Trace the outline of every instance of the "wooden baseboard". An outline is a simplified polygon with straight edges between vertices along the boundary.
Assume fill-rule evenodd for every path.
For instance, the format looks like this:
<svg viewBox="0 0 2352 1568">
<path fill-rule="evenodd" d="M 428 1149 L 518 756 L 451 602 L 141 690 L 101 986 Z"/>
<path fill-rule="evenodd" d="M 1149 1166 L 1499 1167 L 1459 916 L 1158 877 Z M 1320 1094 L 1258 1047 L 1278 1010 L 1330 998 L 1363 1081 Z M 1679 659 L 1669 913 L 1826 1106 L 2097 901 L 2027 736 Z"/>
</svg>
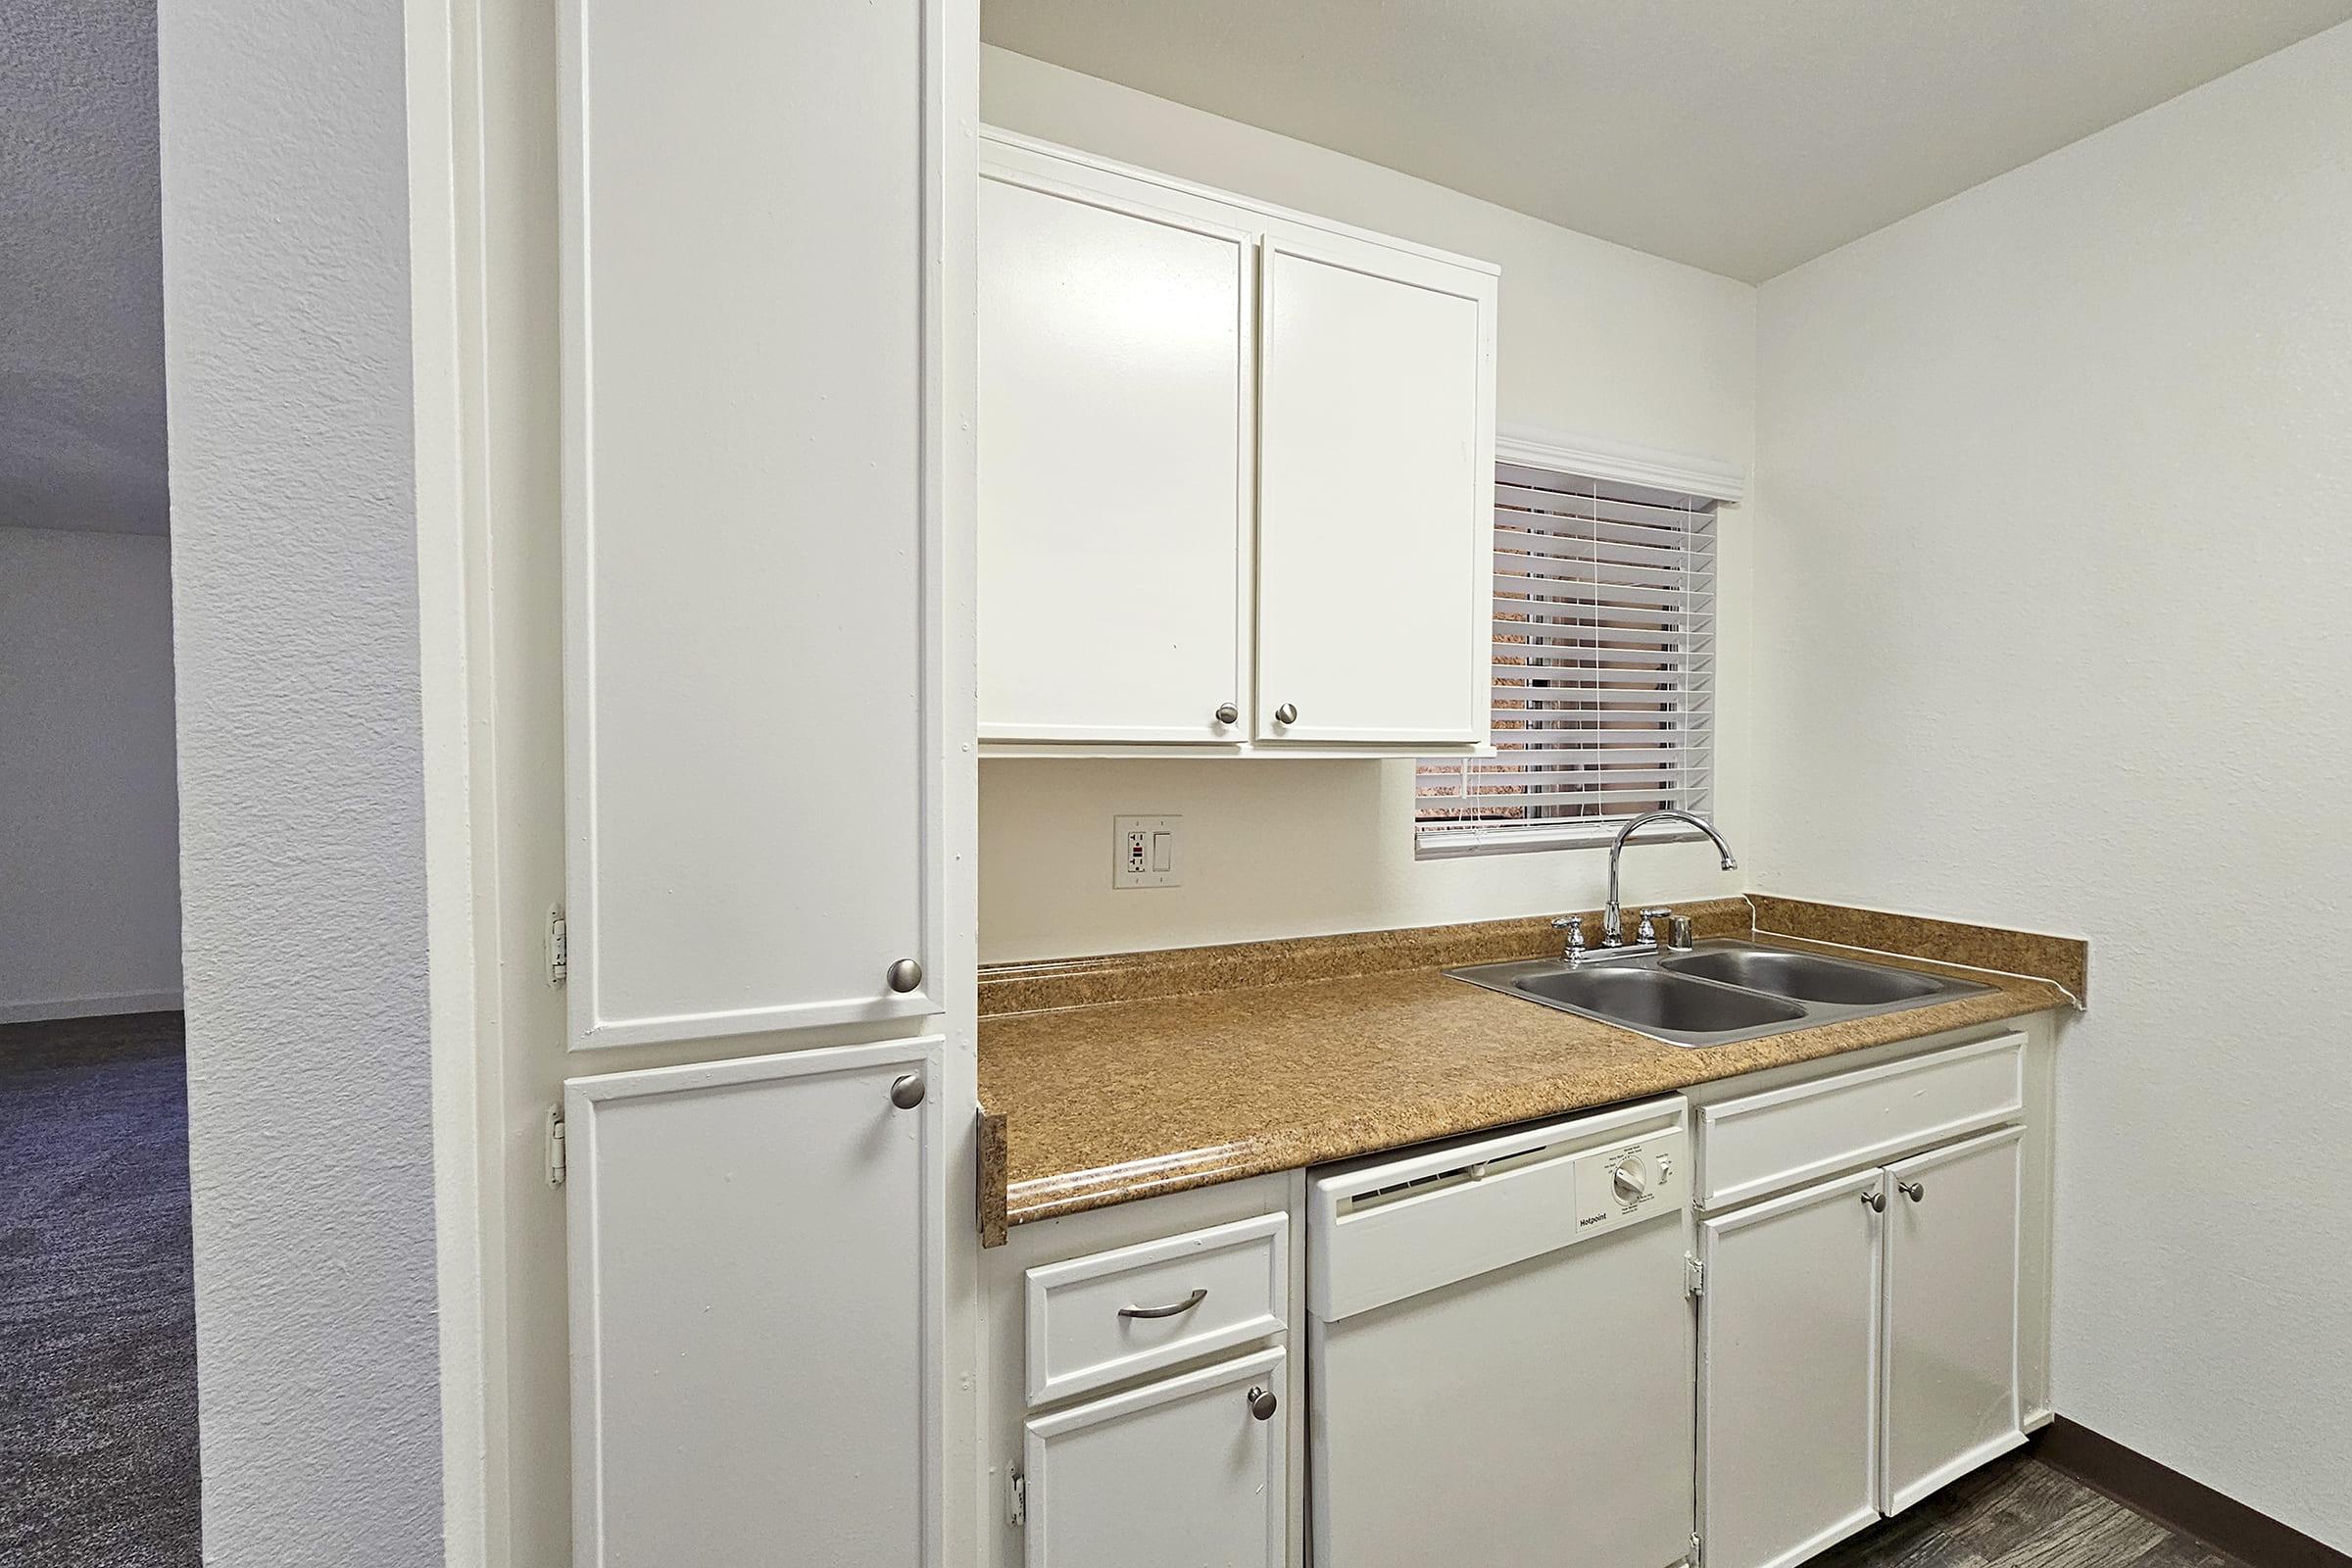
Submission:
<svg viewBox="0 0 2352 1568">
<path fill-rule="evenodd" d="M 2101 1493 L 2255 1568 L 2352 1568 L 2351 1556 L 2060 1415 L 2036 1438 L 2037 1457 Z"/>
</svg>

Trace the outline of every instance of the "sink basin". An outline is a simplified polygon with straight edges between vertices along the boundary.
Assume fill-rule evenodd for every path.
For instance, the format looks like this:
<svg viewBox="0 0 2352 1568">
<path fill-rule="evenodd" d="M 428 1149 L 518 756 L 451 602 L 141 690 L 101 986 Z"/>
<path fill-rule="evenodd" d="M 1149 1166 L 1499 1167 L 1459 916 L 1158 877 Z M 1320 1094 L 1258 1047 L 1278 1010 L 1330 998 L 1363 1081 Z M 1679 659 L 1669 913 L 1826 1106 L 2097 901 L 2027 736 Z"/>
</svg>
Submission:
<svg viewBox="0 0 2352 1568">
<path fill-rule="evenodd" d="M 1688 1034 L 1714 1034 L 1800 1020 L 1807 1016 L 1803 1007 L 1774 997 L 1695 981 L 1656 968 L 1599 965 L 1528 976 L 1513 982 L 1513 990 L 1637 1026 Z"/>
<path fill-rule="evenodd" d="M 1738 947 L 1662 959 L 1660 969 L 1798 1000 L 1843 1004 L 1875 1004 L 1936 995 L 1946 990 L 1946 982 L 1922 973 L 1845 961 L 1810 954 Z"/>
<path fill-rule="evenodd" d="M 1659 956 L 1646 951 L 1631 957 L 1600 948 L 1573 967 L 1558 959 L 1518 960 L 1446 971 L 1451 977 L 1550 1007 L 1626 1028 L 1670 1045 L 1692 1048 L 1739 1042 L 1831 1022 L 1921 1006 L 1988 989 L 1981 984 L 1863 961 L 1733 941 L 1711 941 L 1689 953 Z"/>
</svg>

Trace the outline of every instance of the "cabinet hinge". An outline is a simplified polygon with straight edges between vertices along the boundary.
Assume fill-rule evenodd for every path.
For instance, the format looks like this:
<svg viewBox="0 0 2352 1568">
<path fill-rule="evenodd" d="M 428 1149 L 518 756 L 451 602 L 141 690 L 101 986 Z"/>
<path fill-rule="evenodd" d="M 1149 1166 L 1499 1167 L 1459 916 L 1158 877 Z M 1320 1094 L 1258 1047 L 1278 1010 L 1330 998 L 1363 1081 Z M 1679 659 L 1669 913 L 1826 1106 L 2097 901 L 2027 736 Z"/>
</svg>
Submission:
<svg viewBox="0 0 2352 1568">
<path fill-rule="evenodd" d="M 1023 1470 L 1017 1465 L 1009 1468 L 1007 1475 L 1007 1518 L 1010 1525 L 1016 1528 L 1025 1526 L 1027 1511 L 1026 1479 Z"/>
<path fill-rule="evenodd" d="M 564 1186 L 567 1174 L 567 1161 L 564 1117 L 561 1105 L 551 1105 L 546 1110 L 543 1123 L 546 1178 L 551 1187 Z"/>
<path fill-rule="evenodd" d="M 551 985 L 562 985 L 566 982 L 568 969 L 567 935 L 567 921 L 564 910 L 560 906 L 549 909 L 545 946 L 545 952 L 548 980 Z"/>
<path fill-rule="evenodd" d="M 1695 1255 L 1687 1254 L 1687 1282 L 1686 1289 L 1688 1298 L 1694 1300 L 1699 1299 L 1704 1295 L 1704 1261 Z"/>
</svg>

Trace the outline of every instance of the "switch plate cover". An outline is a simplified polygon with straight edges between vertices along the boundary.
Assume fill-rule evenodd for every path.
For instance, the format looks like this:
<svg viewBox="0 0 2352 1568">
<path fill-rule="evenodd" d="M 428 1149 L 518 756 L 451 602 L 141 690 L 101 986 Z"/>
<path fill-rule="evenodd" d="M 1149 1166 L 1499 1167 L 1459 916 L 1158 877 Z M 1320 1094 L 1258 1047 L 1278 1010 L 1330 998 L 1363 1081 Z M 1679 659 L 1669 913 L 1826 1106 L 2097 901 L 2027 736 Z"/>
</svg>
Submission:
<svg viewBox="0 0 2352 1568">
<path fill-rule="evenodd" d="M 1113 854 L 1113 887 L 1119 889 L 1180 887 L 1183 864 L 1180 815 L 1125 815 L 1114 817 Z"/>
</svg>

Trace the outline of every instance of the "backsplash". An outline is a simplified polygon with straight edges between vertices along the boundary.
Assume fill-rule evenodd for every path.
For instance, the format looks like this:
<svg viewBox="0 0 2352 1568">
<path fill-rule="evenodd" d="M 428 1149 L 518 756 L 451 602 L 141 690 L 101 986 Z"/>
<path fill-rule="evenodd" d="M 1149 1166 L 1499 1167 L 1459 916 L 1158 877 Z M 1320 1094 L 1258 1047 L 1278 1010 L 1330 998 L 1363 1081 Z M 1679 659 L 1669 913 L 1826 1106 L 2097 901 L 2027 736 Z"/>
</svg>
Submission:
<svg viewBox="0 0 2352 1568">
<path fill-rule="evenodd" d="M 1161 761 L 1058 759 L 987 760 L 980 765 L 980 958 L 999 963 L 1495 920 L 1597 907 L 1605 899 L 1607 856 L 1597 848 L 1418 860 L 1412 843 L 1413 770 L 1409 761 L 1226 760 Z M 1701 843 L 1642 843 L 1623 860 L 1627 904 L 1689 902 L 1740 894 L 1743 873 L 1720 871 L 1712 847 Z M 1113 889 L 1112 818 L 1118 815 L 1181 815 L 1184 858 L 1179 887 Z M 1736 849 L 1744 849 L 1736 817 L 1724 825 Z"/>
</svg>

